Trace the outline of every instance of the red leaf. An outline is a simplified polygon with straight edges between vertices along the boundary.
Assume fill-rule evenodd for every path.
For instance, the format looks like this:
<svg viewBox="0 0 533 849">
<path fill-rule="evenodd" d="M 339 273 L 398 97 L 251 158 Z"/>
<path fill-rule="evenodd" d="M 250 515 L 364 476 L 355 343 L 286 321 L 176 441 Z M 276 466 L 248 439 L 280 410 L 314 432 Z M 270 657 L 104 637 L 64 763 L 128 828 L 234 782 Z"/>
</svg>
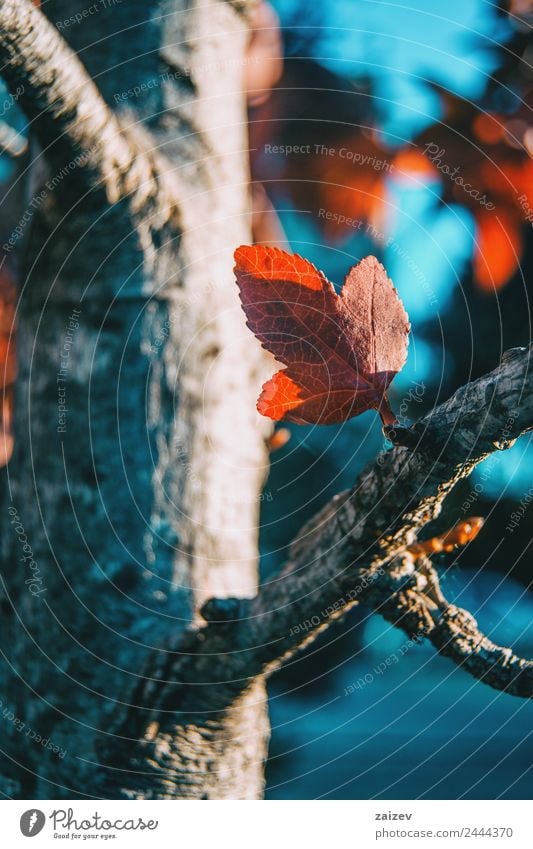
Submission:
<svg viewBox="0 0 533 849">
<path fill-rule="evenodd" d="M 505 285 L 517 269 L 522 251 L 522 220 L 520 212 L 512 208 L 500 208 L 496 217 L 493 211 L 480 210 L 474 215 L 477 227 L 476 240 L 476 245 L 473 262 L 474 279 L 478 286 L 485 291 L 493 291 L 499 289 Z"/>
<path fill-rule="evenodd" d="M 330 424 L 342 422 L 369 409 L 378 409 L 384 424 L 392 424 L 396 421 L 386 398 L 387 387 L 405 362 L 409 328 L 408 318 L 401 302 L 382 265 L 372 256 L 367 257 L 348 272 L 340 297 L 325 276 L 306 260 L 276 248 L 260 246 L 240 246 L 235 253 L 235 271 L 248 326 L 265 347 L 287 368 L 278 372 L 265 384 L 257 406 L 260 413 L 273 419 L 305 424 Z"/>
<path fill-rule="evenodd" d="M 0 271 L 0 467 L 5 466 L 9 461 L 14 447 L 13 424 L 14 387 L 17 371 L 15 348 L 15 318 L 17 294 L 16 285 L 5 261 Z M 6 259 L 5 254 L 2 259 Z"/>
</svg>

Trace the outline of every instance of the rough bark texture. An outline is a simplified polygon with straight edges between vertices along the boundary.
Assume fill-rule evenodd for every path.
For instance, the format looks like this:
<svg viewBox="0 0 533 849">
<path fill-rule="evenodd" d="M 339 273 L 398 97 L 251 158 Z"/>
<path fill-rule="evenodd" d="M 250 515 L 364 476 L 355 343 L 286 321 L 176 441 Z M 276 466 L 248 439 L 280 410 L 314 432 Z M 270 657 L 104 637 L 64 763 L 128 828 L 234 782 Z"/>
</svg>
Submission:
<svg viewBox="0 0 533 849">
<path fill-rule="evenodd" d="M 410 430 L 388 431 L 396 445 L 300 532 L 282 574 L 257 591 L 257 513 L 266 464 L 264 440 L 269 424 L 255 414 L 255 395 L 264 375 L 263 355 L 245 328 L 231 271 L 233 247 L 250 241 L 244 104 L 240 89 L 246 38 L 245 3 L 222 0 L 159 0 L 148 5 L 126 0 L 63 30 L 96 84 L 29 0 L 6 0 L 0 7 L 0 22 L 10 29 L 0 48 L 0 59 L 10 84 L 28 86 L 23 105 L 49 162 L 48 184 L 30 214 L 18 319 L 19 378 L 17 384 L 15 455 L 7 470 L 8 493 L 1 515 L 2 573 L 2 700 L 10 710 L 4 756 L 5 792 L 23 797 L 254 798 L 261 796 L 267 735 L 264 677 L 360 599 L 413 636 L 426 635 L 439 651 L 488 684 L 519 696 L 533 696 L 533 664 L 482 636 L 470 614 L 446 603 L 431 561 L 408 550 L 425 524 L 436 516 L 451 487 L 484 458 L 533 426 L 531 350 L 510 351 L 497 371 L 466 386 Z M 48 0 L 45 13 L 59 25 L 85 7 L 82 0 Z M 37 734 L 62 750 L 62 756 L 35 740 Z"/>
<path fill-rule="evenodd" d="M 256 387 L 261 378 L 262 353 L 248 338 L 232 275 L 233 246 L 250 241 L 244 103 L 240 92 L 246 31 L 242 18 L 226 2 L 165 2 L 149 6 L 125 1 L 63 31 L 96 79 L 110 106 L 124 89 L 156 79 L 148 97 L 120 99 L 122 127 L 146 118 L 144 129 L 117 136 L 119 124 L 65 46 L 56 75 L 56 34 L 30 2 L 5 3 L 2 13 L 11 30 L 3 53 L 13 83 L 26 78 L 26 110 L 43 148 L 49 146 L 58 115 L 63 136 L 50 159 L 50 179 L 97 138 L 102 144 L 44 196 L 32 219 L 19 312 L 19 374 L 16 409 L 17 448 L 9 470 L 9 499 L 2 516 L 5 606 L 2 646 L 8 670 L 1 690 L 11 695 L 14 713 L 32 729 L 68 751 L 62 760 L 10 729 L 10 756 L 25 763 L 14 771 L 25 797 L 98 795 L 99 769 L 94 746 L 131 702 L 146 659 L 189 625 L 199 605 L 211 595 L 251 596 L 256 592 L 258 495 L 265 471 L 264 425 L 255 412 Z M 211 721 L 207 714 L 175 722 L 172 747 L 163 738 L 158 749 L 173 777 L 155 788 L 145 780 L 140 794 L 149 797 L 256 797 L 261 795 L 267 730 L 263 685 L 259 683 L 226 716 Z M 110 193 L 107 173 L 114 151 L 127 151 L 131 135 L 136 139 L 135 164 L 144 177 L 129 185 L 130 168 L 121 162 L 122 190 Z M 7 508 L 15 507 L 42 578 L 42 594 L 29 593 L 20 543 Z M 82 9 L 85 3 L 48 2 L 45 10 L 51 21 L 63 21 Z M 157 149 L 165 191 L 142 193 L 153 180 L 151 148 Z M 137 36 L 127 42 L 112 33 L 133 25 Z M 166 195 L 179 202 L 181 230 Z M 59 420 L 58 388 L 69 411 Z M 172 197 L 173 172 L 179 176 L 180 197 Z M 57 381 L 65 351 L 69 354 L 64 380 Z M 64 103 L 69 86 L 77 103 Z M 17 26 L 31 34 L 17 40 Z M 108 793 L 120 795 L 120 780 Z M 72 200 L 81 185 L 87 194 Z M 68 327 L 73 314 L 80 327 Z"/>
<path fill-rule="evenodd" d="M 530 365 L 532 348 L 508 352 L 500 368 L 462 389 L 408 432 L 413 444 L 408 448 L 397 446 L 363 473 L 351 491 L 335 498 L 303 529 L 292 547 L 291 559 L 279 576 L 261 588 L 254 600 L 212 599 L 201 610 L 209 624 L 185 636 L 177 654 L 168 653 L 162 665 L 153 662 L 154 680 L 143 685 L 142 692 L 150 711 L 131 713 L 120 732 L 138 733 L 137 746 L 120 744 L 120 733 L 107 748 L 106 757 L 139 775 L 153 762 L 154 744 L 149 734 L 166 729 L 177 711 L 191 711 L 199 701 L 216 716 L 235 703 L 257 677 L 268 673 L 360 600 L 417 639 L 428 638 L 440 652 L 489 685 L 520 697 L 533 698 L 533 662 L 517 657 L 511 649 L 499 647 L 482 635 L 470 613 L 447 603 L 439 587 L 438 576 L 427 557 L 414 557 L 408 549 L 423 526 L 438 515 L 444 499 L 456 482 L 493 451 L 501 449 L 533 424 L 533 375 Z M 214 679 L 220 683 L 215 689 L 209 685 Z"/>
</svg>

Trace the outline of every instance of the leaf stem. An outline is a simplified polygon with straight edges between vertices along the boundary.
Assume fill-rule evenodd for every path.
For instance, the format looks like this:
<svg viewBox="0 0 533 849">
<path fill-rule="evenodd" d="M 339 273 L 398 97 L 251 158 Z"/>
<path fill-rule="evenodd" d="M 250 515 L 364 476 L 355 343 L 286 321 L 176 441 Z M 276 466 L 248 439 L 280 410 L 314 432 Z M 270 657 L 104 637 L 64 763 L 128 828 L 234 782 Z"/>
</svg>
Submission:
<svg viewBox="0 0 533 849">
<path fill-rule="evenodd" d="M 381 418 L 384 427 L 393 427 L 398 424 L 396 417 L 389 404 L 388 399 L 386 394 L 384 393 L 382 401 L 378 409 L 378 412 Z"/>
</svg>

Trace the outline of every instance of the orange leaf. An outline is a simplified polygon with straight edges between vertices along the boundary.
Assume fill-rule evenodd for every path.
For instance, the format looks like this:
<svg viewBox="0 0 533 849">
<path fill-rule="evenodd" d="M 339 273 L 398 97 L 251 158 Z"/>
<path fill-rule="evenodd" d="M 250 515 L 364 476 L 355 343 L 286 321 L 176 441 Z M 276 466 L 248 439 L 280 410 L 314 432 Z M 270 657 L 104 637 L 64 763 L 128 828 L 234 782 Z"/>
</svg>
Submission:
<svg viewBox="0 0 533 849">
<path fill-rule="evenodd" d="M 404 366 L 409 330 L 408 318 L 398 296 L 382 265 L 373 257 L 367 257 L 348 272 L 340 297 L 326 277 L 307 260 L 275 248 L 260 246 L 241 246 L 235 253 L 235 271 L 248 326 L 269 352 L 288 368 L 278 372 L 264 386 L 258 402 L 258 412 L 275 420 L 291 421 L 300 424 L 329 424 L 340 423 L 369 409 L 378 410 L 385 425 L 394 424 L 395 418 L 388 404 L 386 391 L 394 376 Z"/>
<path fill-rule="evenodd" d="M 475 216 L 477 225 L 476 244 L 473 265 L 475 281 L 482 289 L 490 291 L 494 288 L 498 289 L 505 285 L 517 268 L 522 249 L 521 221 L 520 214 L 513 208 L 506 211 L 500 211 L 497 216 L 493 211 L 482 210 L 478 211 Z"/>
</svg>

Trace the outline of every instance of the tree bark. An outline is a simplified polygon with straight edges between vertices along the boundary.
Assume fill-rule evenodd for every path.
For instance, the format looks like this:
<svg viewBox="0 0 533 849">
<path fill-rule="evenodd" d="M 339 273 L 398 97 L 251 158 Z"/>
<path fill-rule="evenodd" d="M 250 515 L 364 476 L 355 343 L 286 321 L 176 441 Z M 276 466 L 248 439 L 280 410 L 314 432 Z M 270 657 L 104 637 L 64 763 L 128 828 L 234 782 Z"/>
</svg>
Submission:
<svg viewBox="0 0 533 849">
<path fill-rule="evenodd" d="M 268 734 L 264 677 L 360 600 L 416 638 L 429 638 L 437 650 L 489 685 L 521 697 L 533 697 L 533 663 L 486 639 L 469 613 L 447 603 L 430 560 L 413 545 L 425 524 L 436 517 L 449 490 L 479 462 L 533 426 L 531 349 L 510 351 L 496 371 L 467 385 L 409 430 L 387 431 L 397 445 L 366 470 L 350 492 L 340 494 L 299 533 L 282 573 L 257 591 L 257 527 L 260 489 L 265 475 L 267 422 L 255 413 L 255 398 L 265 369 L 264 354 L 246 329 L 231 268 L 233 248 L 251 241 L 244 102 L 241 83 L 247 37 L 246 0 L 163 0 L 147 5 L 125 0 L 83 19 L 84 0 L 48 0 L 47 15 L 72 43 L 78 58 L 29 0 L 3 0 L 0 21 L 10 32 L 0 42 L 0 61 L 11 87 L 24 83 L 23 105 L 50 167 L 44 188 L 36 191 L 25 215 L 24 273 L 18 310 L 19 373 L 15 412 L 16 448 L 7 470 L 7 495 L 1 511 L 2 576 L 1 697 L 5 709 L 4 792 L 24 798 L 260 798 Z M 84 24 L 68 23 L 79 11 Z"/>
<path fill-rule="evenodd" d="M 70 116 L 60 144 L 50 131 L 49 105 L 40 101 L 32 124 L 43 147 L 50 147 L 50 186 L 32 214 L 19 309 L 16 450 L 8 471 L 9 499 L 2 512 L 3 575 L 5 589 L 3 649 L 6 670 L 1 691 L 12 695 L 12 710 L 30 728 L 67 752 L 63 759 L 36 744 L 11 725 L 8 743 L 13 775 L 24 797 L 122 796 L 120 774 L 99 765 L 96 747 L 131 704 L 147 658 L 177 639 L 209 596 L 252 596 L 256 591 L 259 493 L 266 467 L 265 425 L 254 412 L 263 359 L 260 347 L 250 343 L 232 276 L 232 253 L 237 244 L 250 241 L 246 121 L 241 87 L 247 22 L 224 0 L 138 4 L 125 1 L 64 30 L 97 81 L 109 106 L 119 105 L 115 126 L 95 152 L 84 158 L 95 122 L 103 112 L 98 95 Z M 165 735 L 157 749 L 165 774 L 158 780 L 140 777 L 135 794 L 146 798 L 259 798 L 268 736 L 264 686 L 260 680 L 222 717 L 176 717 L 170 741 Z M 18 11 L 30 17 L 36 56 L 54 61 L 49 28 L 39 29 L 40 13 L 18 2 Z M 119 191 L 109 193 L 105 173 L 116 165 L 109 149 L 136 144 L 135 169 L 120 161 Z M 50 2 L 45 11 L 52 21 L 65 21 L 86 5 Z M 160 188 L 180 181 L 179 216 Z M 157 195 L 146 188 L 155 183 L 150 168 L 154 156 L 165 156 L 166 172 L 159 162 Z M 70 83 L 84 105 L 84 74 L 78 70 Z M 121 94 L 135 84 L 144 87 L 138 98 Z M 21 539 L 31 547 L 31 561 L 22 561 Z M 132 42 L 121 32 L 125 24 L 136 31 Z M 131 60 L 128 74 L 119 63 Z"/>
<path fill-rule="evenodd" d="M 213 715 L 223 715 L 253 683 L 290 658 L 339 616 L 361 601 L 402 629 L 416 642 L 427 638 L 441 653 L 490 686 L 518 697 L 533 698 L 533 661 L 519 657 L 509 648 L 496 645 L 480 631 L 472 614 L 448 603 L 440 588 L 438 574 L 428 558 L 420 555 L 414 542 L 424 525 L 439 514 L 444 499 L 456 482 L 493 451 L 504 450 L 520 433 L 533 427 L 533 372 L 530 368 L 533 347 L 507 352 L 499 368 L 466 386 L 399 437 L 412 443 L 387 452 L 361 474 L 352 490 L 335 497 L 301 531 L 291 548 L 289 561 L 279 575 L 263 585 L 255 599 L 211 599 L 202 607 L 204 626 L 183 636 L 179 653 L 170 652 L 151 662 L 154 680 L 141 684 L 142 700 L 151 706 L 148 711 L 130 711 L 119 733 L 102 752 L 106 762 L 120 764 L 125 783 L 153 768 L 155 744 L 151 732 L 170 734 L 176 711 L 193 713 L 198 702 Z M 220 683 L 215 689 L 209 683 L 214 679 Z M 120 738 L 129 731 L 127 744 Z"/>
</svg>

